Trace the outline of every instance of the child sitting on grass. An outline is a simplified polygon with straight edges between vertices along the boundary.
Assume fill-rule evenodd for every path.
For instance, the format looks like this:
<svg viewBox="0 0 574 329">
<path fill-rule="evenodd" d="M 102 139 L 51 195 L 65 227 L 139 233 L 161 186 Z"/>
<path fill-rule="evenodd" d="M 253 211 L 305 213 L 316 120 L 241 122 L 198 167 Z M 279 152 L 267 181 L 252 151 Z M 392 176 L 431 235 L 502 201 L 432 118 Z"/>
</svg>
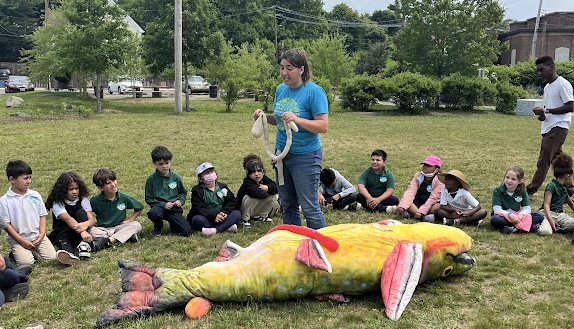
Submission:
<svg viewBox="0 0 574 329">
<path fill-rule="evenodd" d="M 226 231 L 237 233 L 237 224 L 241 218 L 241 212 L 236 209 L 236 199 L 226 184 L 217 181 L 217 175 L 215 171 L 215 167 L 209 162 L 204 162 L 196 168 L 195 172 L 198 178 L 198 184 L 193 187 L 191 201 L 192 206 L 187 218 L 194 230 L 200 231 L 205 235 L 212 235 Z"/>
<path fill-rule="evenodd" d="M 29 188 L 32 181 L 32 168 L 25 162 L 21 160 L 17 160 L 8 162 L 6 169 L 6 173 L 11 186 L 5 195 L 0 198 L 0 220 L 6 224 L 7 239 L 11 247 L 14 258 L 17 265 L 30 265 L 34 263 L 35 259 L 46 261 L 56 260 L 57 253 L 54 247 L 46 235 L 46 222 L 47 210 L 40 194 Z"/>
<path fill-rule="evenodd" d="M 479 225 L 488 213 L 482 208 L 479 203 L 470 193 L 470 185 L 465 181 L 465 177 L 463 173 L 457 170 L 452 170 L 447 173 L 439 173 L 439 179 L 445 186 L 442 191 L 440 200 L 441 208 L 438 212 L 439 218 L 443 218 L 443 224 L 451 226 L 458 226 L 462 224 L 474 224 Z"/>
<path fill-rule="evenodd" d="M 236 209 L 241 211 L 241 220 L 244 228 L 251 228 L 250 219 L 267 222 L 271 222 L 279 207 L 277 186 L 275 182 L 265 174 L 265 170 L 261 158 L 254 154 L 250 154 L 243 158 L 243 167 L 246 173 L 246 177 L 244 177 L 243 182 L 237 193 L 237 202 Z"/>
<path fill-rule="evenodd" d="M 497 187 L 493 190 L 492 201 L 493 214 L 490 220 L 491 225 L 495 228 L 500 230 L 505 234 L 524 232 L 536 232 L 544 217 L 540 212 L 531 213 L 530 200 L 524 182 L 524 173 L 523 169 L 517 166 L 511 166 L 506 171 L 503 178 L 502 184 Z"/>
<path fill-rule="evenodd" d="M 358 188 L 357 201 L 363 208 L 372 212 L 386 212 L 388 206 L 396 206 L 399 200 L 393 195 L 394 189 L 394 176 L 386 167 L 387 153 L 382 150 L 374 150 L 371 155 L 370 162 L 370 167 L 364 170 L 360 175 L 358 182 Z"/>
<path fill-rule="evenodd" d="M 92 237 L 87 230 L 95 224 L 95 220 L 92 213 L 92 209 L 88 197 L 89 193 L 88 189 L 81 178 L 74 172 L 64 172 L 58 178 L 52 188 L 46 202 L 46 209 L 52 209 L 53 220 L 52 227 L 52 231 L 48 236 L 54 245 L 60 249 L 57 253 L 57 257 L 60 262 L 69 265 L 78 265 L 80 262 L 80 258 L 85 259 L 90 258 Z M 78 256 L 74 255 L 77 249 Z"/>
<path fill-rule="evenodd" d="M 435 215 L 440 209 L 440 197 L 444 184 L 438 178 L 442 162 L 439 157 L 430 155 L 421 164 L 422 166 L 421 171 L 415 174 L 399 203 L 395 211 L 405 218 L 413 217 L 418 220 L 423 220 L 435 223 Z"/>
<path fill-rule="evenodd" d="M 320 186 L 323 192 L 318 195 L 320 205 L 324 207 L 331 207 L 335 210 L 345 210 L 349 209 L 349 206 L 357 201 L 357 196 L 355 187 L 343 176 L 336 170 L 332 168 L 323 168 L 320 174 Z"/>
<path fill-rule="evenodd" d="M 574 211 L 574 203 L 569 196 L 567 187 L 572 185 L 573 173 L 573 161 L 572 157 L 566 154 L 562 153 L 555 158 L 552 163 L 555 178 L 546 186 L 544 193 L 544 199 L 543 204 L 540 210 L 544 214 L 545 218 L 538 231 L 542 235 L 552 234 L 552 232 L 566 233 L 574 231 L 574 218 L 564 212 L 563 207 L 565 203 Z"/>
<path fill-rule="evenodd" d="M 103 239 L 101 244 L 103 248 L 109 247 L 118 242 L 122 244 L 129 242 L 133 243 L 138 242 L 137 234 L 142 230 L 142 226 L 136 219 L 141 213 L 144 207 L 141 203 L 131 196 L 125 193 L 118 191 L 117 185 L 116 174 L 111 169 L 103 168 L 97 171 L 93 176 L 93 182 L 101 192 L 100 194 L 91 198 L 90 201 L 93 212 L 96 216 L 96 224 L 91 228 L 89 233 L 96 239 L 101 238 Z M 133 209 L 133 213 L 128 219 L 127 214 L 127 209 Z"/>
</svg>

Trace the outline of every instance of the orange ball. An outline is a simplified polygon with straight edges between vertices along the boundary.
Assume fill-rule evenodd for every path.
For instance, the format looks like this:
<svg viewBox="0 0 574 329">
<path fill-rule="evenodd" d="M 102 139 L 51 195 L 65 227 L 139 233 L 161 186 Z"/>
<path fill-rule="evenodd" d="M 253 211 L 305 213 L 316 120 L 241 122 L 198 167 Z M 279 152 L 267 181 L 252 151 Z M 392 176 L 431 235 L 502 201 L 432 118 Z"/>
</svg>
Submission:
<svg viewBox="0 0 574 329">
<path fill-rule="evenodd" d="M 187 304 L 185 308 L 185 313 L 188 318 L 196 319 L 201 317 L 205 315 L 210 309 L 211 305 L 210 301 L 204 298 L 200 297 L 195 297 L 190 300 Z"/>
</svg>

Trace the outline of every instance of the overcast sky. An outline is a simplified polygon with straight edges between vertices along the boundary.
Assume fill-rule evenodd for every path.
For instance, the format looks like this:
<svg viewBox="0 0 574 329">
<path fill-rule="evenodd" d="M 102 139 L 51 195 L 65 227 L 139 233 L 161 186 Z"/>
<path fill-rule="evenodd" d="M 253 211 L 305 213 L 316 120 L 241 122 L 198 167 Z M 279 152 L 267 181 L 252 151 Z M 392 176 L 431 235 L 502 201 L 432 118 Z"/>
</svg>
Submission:
<svg viewBox="0 0 574 329">
<path fill-rule="evenodd" d="M 499 2 L 506 11 L 506 18 L 509 18 L 517 20 L 525 20 L 532 17 L 536 17 L 540 0 L 499 0 Z M 394 3 L 394 0 L 380 0 L 376 1 L 372 0 L 323 0 L 324 4 L 323 8 L 327 11 L 331 11 L 334 6 L 341 3 L 345 3 L 355 10 L 360 13 L 371 13 L 375 10 L 379 9 L 382 10 L 386 9 L 389 4 Z M 542 0 L 542 15 L 549 13 L 560 11 L 570 11 L 574 12 L 574 0 Z"/>
</svg>

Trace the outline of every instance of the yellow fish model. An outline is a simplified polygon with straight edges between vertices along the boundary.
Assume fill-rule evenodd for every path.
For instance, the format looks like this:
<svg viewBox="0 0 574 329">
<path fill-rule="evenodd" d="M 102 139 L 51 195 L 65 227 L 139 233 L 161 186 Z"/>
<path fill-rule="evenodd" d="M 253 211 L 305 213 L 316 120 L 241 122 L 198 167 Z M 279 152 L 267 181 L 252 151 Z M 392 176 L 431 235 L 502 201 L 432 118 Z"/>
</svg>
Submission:
<svg viewBox="0 0 574 329">
<path fill-rule="evenodd" d="M 427 223 L 407 224 L 389 220 L 377 223 L 333 225 L 316 231 L 303 227 L 288 225 L 280 225 L 245 249 L 227 241 L 223 246 L 218 257 L 214 261 L 190 270 L 180 270 L 164 268 L 153 269 L 125 260 L 119 260 L 122 276 L 122 291 L 118 303 L 100 315 L 96 322 L 96 327 L 102 328 L 124 319 L 146 316 L 186 305 L 191 300 L 200 297 L 214 302 L 260 300 L 265 301 L 293 299 L 310 296 L 320 299 L 346 301 L 345 295 L 358 295 L 381 290 L 386 314 L 391 320 L 398 320 L 409 302 L 417 285 L 425 281 L 464 273 L 472 268 L 476 260 L 466 254 L 471 247 L 472 239 L 458 228 Z"/>
</svg>

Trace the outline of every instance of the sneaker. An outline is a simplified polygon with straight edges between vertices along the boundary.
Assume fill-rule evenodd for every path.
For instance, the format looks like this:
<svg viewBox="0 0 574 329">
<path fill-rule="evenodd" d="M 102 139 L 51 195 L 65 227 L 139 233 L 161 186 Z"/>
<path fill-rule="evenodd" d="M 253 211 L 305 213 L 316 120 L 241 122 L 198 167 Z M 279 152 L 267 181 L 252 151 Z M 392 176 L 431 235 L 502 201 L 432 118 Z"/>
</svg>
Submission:
<svg viewBox="0 0 574 329">
<path fill-rule="evenodd" d="M 137 234 L 133 234 L 126 242 L 131 243 L 136 243 L 140 240 L 139 239 Z"/>
<path fill-rule="evenodd" d="M 20 273 L 27 276 L 31 274 L 32 270 L 32 267 L 29 265 L 25 264 L 16 267 L 15 270 Z"/>
<path fill-rule="evenodd" d="M 270 217 L 263 217 L 262 216 L 261 221 L 266 222 L 271 222 L 274 220 Z"/>
<path fill-rule="evenodd" d="M 349 205 L 347 205 L 343 207 L 342 210 L 349 210 Z"/>
<path fill-rule="evenodd" d="M 428 222 L 433 223 L 435 222 L 435 215 L 433 214 L 429 214 L 424 216 L 424 220 Z"/>
<path fill-rule="evenodd" d="M 242 221 L 242 224 L 245 229 L 251 229 L 251 227 L 252 227 L 250 222 L 248 221 Z"/>
<path fill-rule="evenodd" d="M 408 211 L 406 210 L 405 210 L 402 215 L 403 218 L 408 219 L 411 217 Z"/>
<path fill-rule="evenodd" d="M 94 252 L 95 252 L 111 247 L 111 242 L 110 244 L 109 238 L 105 237 L 103 238 L 97 238 L 92 241 L 92 248 Z"/>
<path fill-rule="evenodd" d="M 357 202 L 356 205 L 356 210 L 361 210 L 363 207 L 361 203 Z"/>
<path fill-rule="evenodd" d="M 79 255 L 80 259 L 85 259 L 90 258 L 91 254 L 91 247 L 88 242 L 82 241 L 77 247 L 78 253 L 78 257 Z"/>
<path fill-rule="evenodd" d="M 443 225 L 452 226 L 455 224 L 455 220 L 453 219 L 451 219 L 443 218 Z"/>
<path fill-rule="evenodd" d="M 155 226 L 151 233 L 153 237 L 157 237 L 161 235 L 161 233 L 162 229 L 160 228 L 155 228 Z"/>
<path fill-rule="evenodd" d="M 530 231 L 530 232 L 535 233 L 537 233 L 540 227 L 540 224 L 534 224 L 536 225 L 532 225 Z"/>
<path fill-rule="evenodd" d="M 79 258 L 71 253 L 68 252 L 64 250 L 58 250 L 57 253 L 56 257 L 58 261 L 59 261 L 63 264 L 72 266 L 75 265 L 79 265 L 81 262 Z"/>
<path fill-rule="evenodd" d="M 516 227 L 512 226 L 505 226 L 502 231 L 503 234 L 513 234 L 518 232 L 518 229 Z"/>
<path fill-rule="evenodd" d="M 24 299 L 27 295 L 29 292 L 29 285 L 26 283 L 19 283 L 7 289 L 1 291 L 4 293 L 6 303 L 7 302 L 12 302 L 20 299 Z"/>
<path fill-rule="evenodd" d="M 478 228 L 482 225 L 483 221 L 484 220 L 479 220 L 477 223 L 476 227 Z"/>
<path fill-rule="evenodd" d="M 206 227 L 202 228 L 202 234 L 209 236 L 214 235 L 217 233 L 217 229 L 215 228 L 204 228 Z"/>
<path fill-rule="evenodd" d="M 397 210 L 397 206 L 387 206 L 386 209 L 386 213 L 390 214 L 398 212 L 395 210 Z"/>
<path fill-rule="evenodd" d="M 226 231 L 233 233 L 237 233 L 238 229 L 237 224 L 233 224 L 233 225 L 229 227 Z"/>
</svg>

